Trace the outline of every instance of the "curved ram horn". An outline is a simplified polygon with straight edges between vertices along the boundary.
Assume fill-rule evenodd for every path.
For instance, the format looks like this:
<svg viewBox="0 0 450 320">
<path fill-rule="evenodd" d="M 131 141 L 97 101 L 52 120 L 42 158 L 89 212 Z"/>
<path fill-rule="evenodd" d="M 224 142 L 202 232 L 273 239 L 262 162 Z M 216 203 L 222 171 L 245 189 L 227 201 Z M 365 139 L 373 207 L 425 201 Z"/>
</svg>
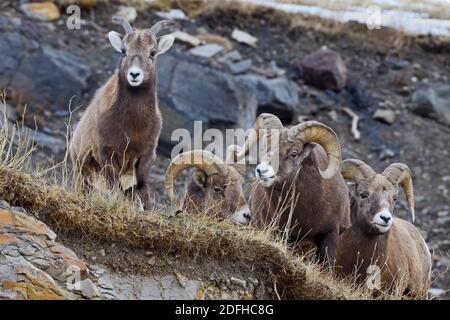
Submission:
<svg viewBox="0 0 450 320">
<path fill-rule="evenodd" d="M 124 17 L 118 16 L 114 16 L 112 19 L 113 22 L 117 24 L 120 24 L 123 28 L 125 30 L 126 34 L 132 34 L 133 32 L 133 30 L 130 24 Z"/>
<path fill-rule="evenodd" d="M 392 183 L 397 185 L 400 184 L 405 192 L 408 204 L 408 206 L 412 216 L 413 223 L 415 219 L 414 200 L 413 186 L 412 181 L 411 172 L 408 166 L 402 163 L 393 163 L 384 170 L 382 174 Z"/>
<path fill-rule="evenodd" d="M 194 150 L 179 154 L 173 159 L 166 170 L 164 187 L 167 194 L 172 202 L 175 202 L 174 182 L 178 175 L 183 171 L 190 168 L 196 168 L 204 172 L 208 175 L 217 174 L 224 176 L 228 175 L 228 169 L 221 159 L 214 155 L 210 152 L 205 150 Z"/>
<path fill-rule="evenodd" d="M 250 133 L 245 142 L 244 146 L 240 151 L 235 154 L 235 160 L 238 161 L 245 157 L 249 152 L 252 147 L 257 143 L 260 138 L 260 134 L 261 134 L 260 130 L 264 129 L 267 130 L 278 129 L 282 129 L 283 125 L 278 117 L 272 114 L 267 113 L 263 113 L 258 116 L 252 129 Z"/>
<path fill-rule="evenodd" d="M 357 159 L 347 159 L 341 162 L 341 172 L 345 180 L 346 179 L 352 180 L 358 183 L 364 179 L 370 179 L 376 175 L 376 172 L 368 165 L 362 161 Z"/>
<path fill-rule="evenodd" d="M 226 163 L 226 164 L 230 166 L 236 170 L 243 178 L 245 175 L 246 166 L 245 163 L 238 163 L 237 156 L 242 150 L 242 147 L 241 147 L 237 145 L 231 145 L 227 148 Z"/>
<path fill-rule="evenodd" d="M 292 142 L 298 139 L 302 140 L 305 143 L 309 143 L 314 142 L 320 144 L 325 149 L 328 159 L 328 165 L 325 171 L 319 170 L 321 176 L 325 179 L 331 179 L 339 170 L 341 159 L 341 148 L 336 133 L 329 127 L 317 121 L 306 121 L 295 126 L 289 129 L 288 134 L 288 140 Z"/>
<path fill-rule="evenodd" d="M 151 28 L 147 29 L 148 34 L 153 36 L 157 36 L 161 31 L 165 29 L 169 29 L 171 32 L 177 25 L 177 23 L 173 21 L 169 20 L 162 20 L 153 25 Z"/>
</svg>

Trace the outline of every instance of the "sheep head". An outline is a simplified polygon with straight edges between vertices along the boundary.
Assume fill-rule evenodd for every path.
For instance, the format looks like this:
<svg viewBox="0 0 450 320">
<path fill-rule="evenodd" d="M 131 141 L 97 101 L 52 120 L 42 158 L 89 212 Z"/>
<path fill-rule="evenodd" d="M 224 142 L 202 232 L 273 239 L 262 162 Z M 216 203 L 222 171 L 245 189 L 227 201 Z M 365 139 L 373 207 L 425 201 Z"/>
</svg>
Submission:
<svg viewBox="0 0 450 320">
<path fill-rule="evenodd" d="M 176 23 L 168 20 L 164 20 L 157 23 L 149 29 L 138 30 L 134 30 L 126 19 L 119 16 L 115 16 L 112 21 L 121 25 L 125 32 L 124 36 L 114 31 L 109 31 L 108 36 L 109 40 L 114 49 L 122 54 L 119 66 L 119 77 L 123 83 L 127 83 L 129 87 L 138 87 L 142 85 L 151 83 L 155 78 L 155 68 L 157 56 L 169 50 L 174 41 L 174 37 L 170 35 L 157 36 L 158 33 L 165 29 L 173 29 L 176 25 Z"/>
<path fill-rule="evenodd" d="M 239 171 L 231 165 L 226 164 L 219 158 L 208 151 L 202 150 L 195 150 L 182 153 L 176 156 L 169 165 L 166 171 L 165 180 L 165 190 L 172 202 L 176 204 L 176 199 L 174 191 L 174 182 L 178 175 L 183 171 L 190 168 L 196 168 L 192 176 L 192 180 L 201 192 L 202 203 L 196 204 L 198 208 L 210 209 L 212 204 L 219 215 L 223 218 L 230 218 L 236 223 L 245 225 L 250 222 L 250 211 L 242 189 L 243 177 Z"/>
<path fill-rule="evenodd" d="M 277 117 L 271 114 L 261 114 L 256 121 L 253 130 L 250 134 L 241 152 L 235 157 L 239 160 L 249 153 L 250 148 L 266 134 L 267 140 L 266 148 L 260 162 L 256 168 L 256 175 L 259 179 L 262 185 L 266 187 L 287 185 L 291 185 L 295 180 L 304 160 L 308 157 L 316 143 L 322 146 L 327 154 L 328 164 L 326 170 L 317 169 L 324 180 L 332 177 L 338 172 L 341 159 L 341 153 L 338 138 L 332 129 L 317 121 L 308 121 L 289 128 L 285 128 Z M 278 161 L 278 169 L 276 173 L 273 164 L 274 161 Z M 279 136 L 273 139 L 274 134 Z"/>
<path fill-rule="evenodd" d="M 404 190 L 412 217 L 413 223 L 415 218 L 414 209 L 414 202 L 413 187 L 410 169 L 405 164 L 399 163 L 394 163 L 387 167 L 381 174 L 377 174 L 372 168 L 360 160 L 352 159 L 347 159 L 342 162 L 341 167 L 342 174 L 345 179 L 349 179 L 355 182 L 355 193 L 354 195 L 357 206 L 356 221 L 354 222 L 361 226 L 365 232 L 378 234 L 387 232 L 392 227 L 394 206 L 397 198 L 400 184 Z"/>
</svg>

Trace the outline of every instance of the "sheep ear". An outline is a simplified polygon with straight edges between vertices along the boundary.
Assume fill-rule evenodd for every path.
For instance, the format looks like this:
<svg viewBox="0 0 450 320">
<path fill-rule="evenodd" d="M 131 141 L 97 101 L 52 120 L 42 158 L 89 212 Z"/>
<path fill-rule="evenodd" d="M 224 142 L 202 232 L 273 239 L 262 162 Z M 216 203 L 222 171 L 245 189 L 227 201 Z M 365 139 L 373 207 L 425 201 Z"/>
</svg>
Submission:
<svg viewBox="0 0 450 320">
<path fill-rule="evenodd" d="M 173 44 L 175 39 L 173 35 L 165 35 L 158 38 L 158 54 L 162 54 L 164 53 L 171 48 Z"/>
<path fill-rule="evenodd" d="M 207 176 L 203 171 L 195 171 L 193 174 L 193 180 L 195 184 L 201 188 L 206 188 Z"/>
<path fill-rule="evenodd" d="M 108 37 L 111 44 L 114 49 L 119 52 L 122 52 L 122 38 L 120 34 L 114 31 L 110 31 L 108 34 Z"/>
<path fill-rule="evenodd" d="M 303 148 L 301 155 L 301 161 L 302 161 L 308 157 L 312 151 L 314 149 L 315 145 L 311 143 L 308 143 L 304 145 Z"/>
</svg>

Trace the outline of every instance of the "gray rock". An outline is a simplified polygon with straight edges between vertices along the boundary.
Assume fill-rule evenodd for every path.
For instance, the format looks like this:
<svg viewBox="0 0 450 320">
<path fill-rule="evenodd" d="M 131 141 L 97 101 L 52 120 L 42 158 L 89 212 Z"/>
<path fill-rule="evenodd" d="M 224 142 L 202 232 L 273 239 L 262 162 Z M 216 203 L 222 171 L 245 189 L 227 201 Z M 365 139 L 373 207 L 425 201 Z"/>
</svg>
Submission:
<svg viewBox="0 0 450 320">
<path fill-rule="evenodd" d="M 405 68 L 410 64 L 408 61 L 398 58 L 391 57 L 386 59 L 385 62 L 386 65 L 394 70 L 401 70 Z"/>
<path fill-rule="evenodd" d="M 8 20 L 0 22 L 0 66 L 0 87 L 5 87 L 10 91 L 14 92 L 14 96 L 20 97 L 20 103 L 27 103 L 28 111 L 32 113 L 40 109 L 51 110 L 68 109 L 70 99 L 74 96 L 79 99 L 83 90 L 86 86 L 89 75 L 89 68 L 83 60 L 61 50 L 57 50 L 46 45 L 42 45 L 35 40 L 36 37 L 33 30 L 22 27 L 19 31 L 10 29 Z M 75 99 L 73 103 L 77 103 L 81 100 Z"/>
<path fill-rule="evenodd" d="M 445 294 L 447 292 L 443 289 L 437 288 L 430 288 L 428 292 L 430 295 L 435 297 L 439 297 Z"/>
<path fill-rule="evenodd" d="M 156 266 L 157 262 L 157 258 L 154 256 L 150 258 L 147 263 L 151 266 Z"/>
<path fill-rule="evenodd" d="M 135 8 L 131 6 L 119 6 L 118 10 L 115 14 L 115 15 L 124 17 L 128 22 L 133 23 L 136 19 L 138 14 L 136 8 Z"/>
<path fill-rule="evenodd" d="M 8 209 L 10 208 L 10 204 L 6 201 L 4 200 L 0 200 L 0 209 Z"/>
<path fill-rule="evenodd" d="M 231 37 L 235 40 L 239 42 L 255 48 L 257 47 L 258 39 L 250 34 L 244 31 L 238 29 L 234 29 L 231 35 Z"/>
<path fill-rule="evenodd" d="M 30 256 L 34 254 L 39 249 L 32 245 L 27 245 L 29 246 L 24 246 L 19 248 L 19 251 L 22 255 L 26 256 Z"/>
<path fill-rule="evenodd" d="M 247 282 L 245 280 L 235 277 L 231 277 L 230 279 L 230 283 L 233 285 L 237 286 L 243 289 L 245 289 L 247 285 Z"/>
<path fill-rule="evenodd" d="M 381 109 L 377 109 L 372 117 L 376 120 L 389 124 L 393 124 L 395 121 L 396 117 L 395 112 L 391 110 Z"/>
<path fill-rule="evenodd" d="M 79 286 L 81 295 L 86 298 L 91 299 L 99 296 L 100 294 L 98 287 L 89 279 L 85 279 L 78 282 Z"/>
<path fill-rule="evenodd" d="M 27 211 L 22 207 L 12 206 L 11 208 L 10 206 L 10 211 L 23 213 L 26 214 L 27 214 Z"/>
<path fill-rule="evenodd" d="M 9 121 L 14 122 L 17 120 L 17 116 L 16 112 L 13 107 L 8 104 L 9 103 L 2 103 L 4 102 L 0 103 L 0 125 L 3 126 L 4 124 L 3 122 L 5 119 Z M 0 80 L 1 82 L 1 78 Z"/>
<path fill-rule="evenodd" d="M 445 85 L 436 88 L 432 88 L 420 89 L 415 92 L 414 93 L 411 100 L 411 108 L 413 112 L 424 117 L 428 117 L 434 119 L 439 122 L 444 124 L 450 126 L 450 85 Z"/>
<path fill-rule="evenodd" d="M 396 154 L 393 150 L 389 149 L 385 149 L 380 152 L 379 157 L 380 160 L 385 160 L 393 158 Z"/>
<path fill-rule="evenodd" d="M 213 127 L 222 130 L 233 127 L 246 129 L 251 127 L 256 116 L 257 108 L 256 92 L 242 85 L 241 81 L 228 73 L 213 69 L 194 61 L 190 57 L 171 52 L 160 57 L 158 64 L 158 97 L 164 123 L 159 143 L 160 151 L 169 151 L 178 141 L 171 141 L 171 134 L 175 129 L 184 128 L 193 133 L 193 121 L 202 121 L 202 130 Z"/>
<path fill-rule="evenodd" d="M 191 50 L 188 51 L 193 55 L 205 58 L 210 58 L 214 56 L 225 49 L 221 46 L 216 44 L 206 44 L 191 49 Z"/>
<path fill-rule="evenodd" d="M 143 283 L 142 288 L 142 290 L 139 297 L 140 300 L 162 300 L 163 298 L 161 289 L 158 282 L 155 279 L 151 278 L 146 278 L 141 282 Z"/>
<path fill-rule="evenodd" d="M 219 58 L 218 57 L 218 61 L 222 63 L 229 62 L 235 62 L 243 59 L 239 51 L 235 50 L 232 51 L 228 52 Z"/>
<path fill-rule="evenodd" d="M 251 59 L 247 59 L 237 62 L 227 62 L 226 64 L 231 73 L 236 74 L 240 74 L 245 72 L 249 70 L 252 66 L 252 61 Z"/>
<path fill-rule="evenodd" d="M 172 9 L 168 11 L 157 11 L 156 13 L 159 17 L 170 20 L 183 20 L 188 19 L 188 18 L 182 10 L 178 9 Z"/>
<path fill-rule="evenodd" d="M 299 103 L 298 87 L 295 83 L 284 77 L 281 77 L 273 79 L 268 79 L 262 76 L 256 75 L 244 75 L 237 78 L 243 86 L 248 90 L 256 92 L 256 94 L 258 105 L 258 112 L 267 112 L 272 113 L 278 116 L 283 120 L 288 120 L 292 119 L 294 111 L 298 111 Z"/>
</svg>

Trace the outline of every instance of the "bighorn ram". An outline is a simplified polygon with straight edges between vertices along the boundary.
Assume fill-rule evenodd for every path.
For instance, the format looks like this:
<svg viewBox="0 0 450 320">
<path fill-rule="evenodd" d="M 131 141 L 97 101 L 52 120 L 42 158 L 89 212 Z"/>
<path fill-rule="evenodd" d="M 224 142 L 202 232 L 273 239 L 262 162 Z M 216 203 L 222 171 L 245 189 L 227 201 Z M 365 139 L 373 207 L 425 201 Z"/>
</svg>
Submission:
<svg viewBox="0 0 450 320">
<path fill-rule="evenodd" d="M 182 205 L 187 211 L 200 212 L 211 209 L 218 212 L 223 218 L 230 217 L 234 222 L 245 225 L 249 223 L 251 217 L 249 208 L 242 191 L 243 176 L 235 166 L 226 164 L 219 158 L 208 151 L 202 150 L 195 150 L 182 153 L 176 156 L 172 161 L 166 170 L 165 183 L 165 190 L 172 202 L 176 202 L 174 190 L 174 182 L 178 175 L 183 171 L 190 168 L 196 168 L 187 187 L 187 191 L 182 201 Z"/>
<path fill-rule="evenodd" d="M 275 131 L 279 135 L 277 141 L 268 149 L 273 154 L 263 158 L 256 168 L 256 174 L 258 181 L 254 183 L 250 198 L 250 205 L 252 216 L 252 220 L 257 227 L 267 226 L 274 218 L 279 219 L 277 224 L 278 230 L 285 230 L 286 225 L 290 230 L 290 242 L 296 245 L 308 242 L 317 247 L 319 261 L 327 263 L 331 268 L 339 234 L 350 225 L 348 191 L 344 180 L 339 171 L 341 156 L 339 141 L 333 130 L 321 123 L 314 121 L 308 121 L 286 129 L 277 117 L 271 114 L 261 114 L 256 120 L 254 128 L 241 151 L 236 153 L 234 157 L 236 161 L 241 160 L 260 139 L 266 129 L 268 133 Z M 288 205 L 281 209 L 280 204 L 286 199 L 291 200 L 292 207 Z M 274 160 L 279 162 L 277 173 L 271 165 Z M 278 157 L 275 151 L 278 146 Z"/>
<path fill-rule="evenodd" d="M 165 52 L 172 46 L 174 39 L 172 35 L 156 36 L 164 29 L 173 28 L 175 23 L 167 20 L 161 21 L 148 29 L 138 30 L 133 30 L 129 23 L 122 17 L 114 17 L 112 21 L 122 25 L 126 33 L 123 38 L 119 33 L 112 31 L 108 33 L 109 40 L 114 49 L 122 53 L 118 68 L 105 84 L 97 91 L 92 101 L 76 127 L 70 147 L 70 154 L 74 167 L 75 185 L 80 186 L 82 182 L 91 183 L 94 175 L 102 172 L 111 186 L 119 182 L 123 190 L 134 195 L 136 190 L 139 200 L 143 200 L 144 208 L 149 208 L 149 184 L 148 177 L 150 168 L 156 156 L 155 152 L 162 125 L 162 119 L 158 105 L 156 93 L 156 67 L 157 56 Z"/>
<path fill-rule="evenodd" d="M 430 274 L 432 262 L 428 248 L 418 229 L 410 223 L 398 218 L 393 218 L 394 205 L 398 194 L 398 185 L 402 186 L 414 222 L 414 201 L 413 188 L 410 170 L 405 164 L 395 163 L 387 167 L 382 174 L 376 174 L 372 168 L 360 160 L 349 159 L 342 162 L 341 171 L 345 179 L 353 180 L 355 184 L 351 189 L 351 210 L 352 226 L 340 236 L 336 257 L 336 273 L 341 276 L 358 275 L 358 281 L 363 282 L 370 277 L 374 286 L 380 285 L 378 289 L 401 295 L 407 294 L 412 297 L 425 297 L 430 284 Z"/>
</svg>

